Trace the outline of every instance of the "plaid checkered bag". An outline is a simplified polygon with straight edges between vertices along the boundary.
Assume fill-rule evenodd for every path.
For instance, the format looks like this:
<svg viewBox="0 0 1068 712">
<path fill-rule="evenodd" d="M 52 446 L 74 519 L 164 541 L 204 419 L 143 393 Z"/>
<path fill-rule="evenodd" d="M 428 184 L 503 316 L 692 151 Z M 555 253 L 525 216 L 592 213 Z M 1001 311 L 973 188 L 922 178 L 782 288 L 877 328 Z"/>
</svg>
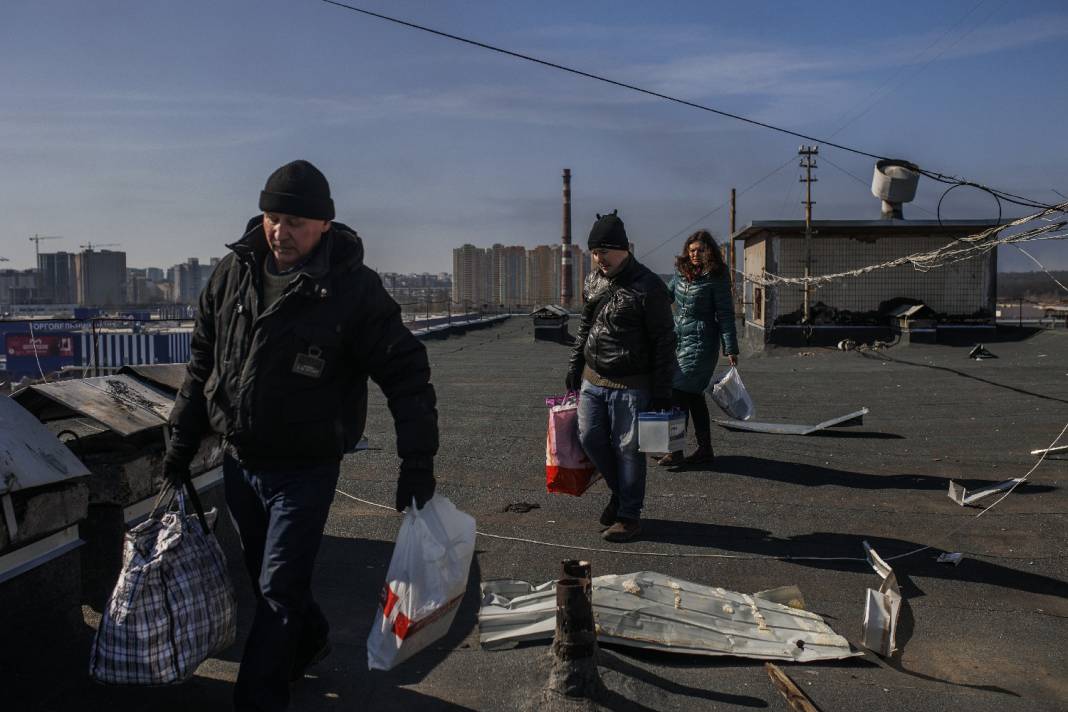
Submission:
<svg viewBox="0 0 1068 712">
<path fill-rule="evenodd" d="M 197 515 L 186 513 L 186 497 L 177 492 L 178 511 L 169 511 L 176 493 L 165 485 L 149 518 L 128 531 L 125 537 L 122 568 L 96 634 L 90 657 L 90 674 L 98 682 L 121 685 L 163 685 L 184 682 L 206 658 L 232 644 L 236 634 L 236 601 L 222 550 L 207 522 L 217 514 L 213 508 L 205 518 L 194 488 L 188 483 L 189 494 Z M 160 506 L 168 492 L 172 495 L 165 507 Z"/>
</svg>

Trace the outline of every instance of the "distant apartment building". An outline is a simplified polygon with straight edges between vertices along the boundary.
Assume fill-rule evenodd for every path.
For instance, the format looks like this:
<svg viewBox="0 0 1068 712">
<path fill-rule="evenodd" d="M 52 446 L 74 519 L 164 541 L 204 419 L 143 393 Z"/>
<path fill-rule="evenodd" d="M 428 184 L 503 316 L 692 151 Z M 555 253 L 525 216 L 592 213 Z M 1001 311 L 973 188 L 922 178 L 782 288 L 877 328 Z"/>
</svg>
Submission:
<svg viewBox="0 0 1068 712">
<path fill-rule="evenodd" d="M 211 258 L 208 265 L 202 265 L 198 258 L 192 257 L 168 270 L 168 275 L 172 284 L 172 300 L 177 303 L 186 304 L 196 304 L 203 287 L 207 284 L 212 272 L 219 262 L 220 258 Z"/>
<path fill-rule="evenodd" d="M 120 305 L 126 303 L 126 252 L 88 249 L 75 255 L 74 264 L 75 269 L 76 303 L 83 306 L 107 306 Z"/>
<path fill-rule="evenodd" d="M 156 268 L 128 268 L 127 273 L 127 302 L 132 305 L 143 305 L 158 304 L 168 301 L 170 291 L 165 289 L 162 280 L 163 270 Z M 160 279 L 152 279 L 148 275 L 155 275 Z"/>
<path fill-rule="evenodd" d="M 522 246 L 508 246 L 497 244 L 490 248 L 479 248 L 472 245 L 465 245 L 453 250 L 453 301 L 462 304 L 490 304 L 507 307 L 561 304 L 561 245 L 541 245 L 528 250 Z M 574 309 L 581 304 L 582 284 L 590 269 L 590 255 L 577 245 L 571 245 L 573 302 L 567 306 Z"/>
<path fill-rule="evenodd" d="M 0 271 L 0 304 L 10 305 L 17 304 L 31 304 L 37 300 L 37 278 L 36 271 L 31 269 L 26 270 L 4 269 Z"/>
<path fill-rule="evenodd" d="M 528 285 L 526 302 L 532 306 L 558 303 L 560 256 L 558 246 L 540 245 L 527 252 L 527 281 Z"/>
<path fill-rule="evenodd" d="M 74 304 L 77 297 L 77 289 L 75 277 L 75 253 L 62 252 L 38 254 L 38 299 L 42 302 L 52 304 Z"/>
<path fill-rule="evenodd" d="M 452 302 L 463 305 L 482 304 L 485 296 L 483 274 L 486 270 L 485 261 L 485 250 L 466 243 L 462 247 L 453 249 Z"/>
</svg>

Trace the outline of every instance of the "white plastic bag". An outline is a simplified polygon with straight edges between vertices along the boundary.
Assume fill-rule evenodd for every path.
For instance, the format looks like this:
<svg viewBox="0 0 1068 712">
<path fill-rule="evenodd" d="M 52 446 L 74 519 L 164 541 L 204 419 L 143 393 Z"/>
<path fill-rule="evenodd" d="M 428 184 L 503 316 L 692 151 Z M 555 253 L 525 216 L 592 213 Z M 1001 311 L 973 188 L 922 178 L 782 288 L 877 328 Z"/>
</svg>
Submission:
<svg viewBox="0 0 1068 712">
<path fill-rule="evenodd" d="M 381 595 L 379 608 L 367 644 L 369 669 L 389 670 L 446 634 L 455 616 L 466 588 L 475 542 L 475 519 L 459 510 L 445 497 L 435 496 L 420 510 L 413 504 L 405 512 Z"/>
<path fill-rule="evenodd" d="M 714 382 L 710 390 L 713 401 L 729 416 L 738 420 L 749 420 L 755 413 L 755 407 L 740 377 L 736 368 L 732 366 L 722 378 Z"/>
</svg>

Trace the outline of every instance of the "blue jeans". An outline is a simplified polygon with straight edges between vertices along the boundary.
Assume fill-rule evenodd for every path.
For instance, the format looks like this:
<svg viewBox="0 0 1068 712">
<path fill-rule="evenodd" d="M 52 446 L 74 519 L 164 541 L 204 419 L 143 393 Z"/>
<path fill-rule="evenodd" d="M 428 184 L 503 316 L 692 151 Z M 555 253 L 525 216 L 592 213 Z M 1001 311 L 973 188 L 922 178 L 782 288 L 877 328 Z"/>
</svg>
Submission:
<svg viewBox="0 0 1068 712">
<path fill-rule="evenodd" d="M 228 507 L 239 534 L 246 564 L 256 595 L 255 614 L 242 659 L 234 693 L 235 709 L 274 712 L 285 710 L 289 701 L 289 686 L 295 660 L 309 656 L 308 650 L 324 642 L 328 632 L 327 622 L 311 593 L 312 572 L 339 474 L 339 462 L 298 470 L 267 471 L 249 470 L 227 455 L 223 464 L 225 494 Z"/>
<path fill-rule="evenodd" d="M 619 504 L 616 516 L 631 519 L 640 519 L 644 501 L 646 480 L 646 458 L 638 449 L 638 413 L 647 409 L 650 398 L 649 391 L 642 389 L 619 389 L 599 387 L 583 379 L 578 407 L 579 435 L 583 449 L 602 475 Z"/>
</svg>

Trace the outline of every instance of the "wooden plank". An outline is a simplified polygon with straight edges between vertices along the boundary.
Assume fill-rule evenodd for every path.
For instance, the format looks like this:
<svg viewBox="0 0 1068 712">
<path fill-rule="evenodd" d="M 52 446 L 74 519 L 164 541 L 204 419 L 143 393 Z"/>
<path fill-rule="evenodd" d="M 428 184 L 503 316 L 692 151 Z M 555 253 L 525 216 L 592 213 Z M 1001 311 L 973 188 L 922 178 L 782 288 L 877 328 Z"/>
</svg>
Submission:
<svg viewBox="0 0 1068 712">
<path fill-rule="evenodd" d="M 796 712 L 819 712 L 819 710 L 810 700 L 782 670 L 773 663 L 767 662 L 765 667 L 773 683 L 786 700 L 790 708 Z"/>
</svg>

